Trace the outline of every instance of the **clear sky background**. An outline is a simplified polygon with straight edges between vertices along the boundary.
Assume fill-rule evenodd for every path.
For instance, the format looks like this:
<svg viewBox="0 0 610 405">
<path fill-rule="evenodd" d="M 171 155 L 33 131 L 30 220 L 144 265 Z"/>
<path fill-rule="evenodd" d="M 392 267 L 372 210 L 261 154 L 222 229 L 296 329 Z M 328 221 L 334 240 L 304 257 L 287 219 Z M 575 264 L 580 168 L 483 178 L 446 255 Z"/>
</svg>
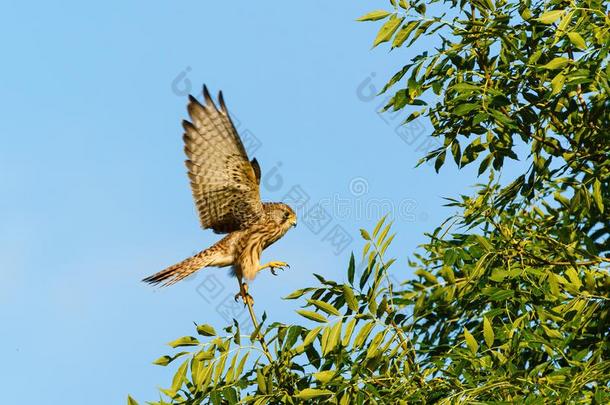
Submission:
<svg viewBox="0 0 610 405">
<path fill-rule="evenodd" d="M 263 172 L 262 199 L 280 201 L 297 186 L 309 197 L 306 209 L 323 208 L 322 220 L 308 224 L 302 209 L 298 226 L 264 253 L 263 260 L 287 260 L 292 268 L 276 277 L 262 273 L 251 286 L 256 310 L 275 321 L 292 322 L 297 303 L 280 299 L 296 289 L 315 284 L 314 273 L 343 281 L 350 251 L 361 252 L 358 228 L 371 228 L 385 210 L 395 217 L 397 236 L 390 254 L 399 258 L 393 270 L 398 279 L 410 276 L 407 260 L 423 237 L 452 212 L 442 206 L 442 197 L 466 193 L 477 178 L 470 169 L 459 173 L 451 166 L 437 175 L 429 165 L 414 169 L 417 160 L 433 145 L 429 123 L 420 122 L 395 130 L 404 116 L 377 114 L 383 99 L 370 97 L 393 73 L 423 48 L 404 50 L 370 49 L 378 24 L 354 22 L 362 13 L 387 6 L 384 1 L 250 2 L 190 1 L 172 2 L 139 1 L 90 3 L 82 1 L 32 2 L 4 1 L 0 15 L 3 61 L 0 67 L 0 134 L 3 143 L 0 149 L 0 338 L 2 403 L 39 404 L 121 404 L 129 393 L 141 401 L 157 399 L 156 386 L 169 386 L 173 370 L 151 365 L 152 360 L 171 351 L 164 343 L 194 332 L 193 322 L 213 324 L 220 331 L 228 314 L 245 315 L 227 300 L 238 288 L 226 269 L 208 269 L 174 287 L 159 290 L 138 281 L 218 241 L 219 236 L 199 228 L 183 162 L 181 119 L 186 118 L 186 92 L 198 93 L 204 81 L 214 93 L 221 88 L 242 132 L 247 134 Z"/>
</svg>

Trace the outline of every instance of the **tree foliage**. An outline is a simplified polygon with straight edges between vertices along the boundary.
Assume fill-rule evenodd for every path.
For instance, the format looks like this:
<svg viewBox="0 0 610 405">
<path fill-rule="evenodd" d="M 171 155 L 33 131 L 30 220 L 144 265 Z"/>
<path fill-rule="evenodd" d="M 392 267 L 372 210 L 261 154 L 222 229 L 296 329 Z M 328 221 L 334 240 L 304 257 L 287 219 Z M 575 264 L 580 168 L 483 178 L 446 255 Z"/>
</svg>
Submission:
<svg viewBox="0 0 610 405">
<path fill-rule="evenodd" d="M 394 92 L 386 109 L 405 110 L 405 124 L 419 117 L 429 120 L 442 145 L 422 159 L 434 161 L 438 172 L 450 155 L 459 169 L 475 162 L 488 180 L 477 186 L 476 193 L 448 199 L 448 204 L 458 212 L 429 234 L 429 240 L 408 260 L 416 276 L 397 285 L 389 275 L 390 268 L 399 267 L 385 253 L 393 238 L 390 221 L 384 217 L 370 233 L 363 230 L 362 268 L 352 254 L 343 283 L 316 275 L 317 285 L 296 291 L 285 298 L 302 302 L 300 324 L 268 323 L 266 318 L 252 334 L 244 337 L 237 322 L 218 333 L 210 325 L 197 326 L 198 337 L 183 337 L 169 344 L 178 352 L 157 359 L 156 365 L 178 364 L 176 375 L 157 404 L 244 403 L 484 403 L 493 402 L 538 403 L 610 403 L 610 162 L 609 65 L 610 23 L 607 1 L 407 1 L 400 0 L 360 18 L 381 25 L 373 46 L 386 43 L 390 48 L 406 48 L 429 37 L 437 46 L 416 56 L 389 80 L 382 92 Z M 516 159 L 524 160 L 526 170 L 507 182 L 498 180 L 503 167 Z"/>
</svg>

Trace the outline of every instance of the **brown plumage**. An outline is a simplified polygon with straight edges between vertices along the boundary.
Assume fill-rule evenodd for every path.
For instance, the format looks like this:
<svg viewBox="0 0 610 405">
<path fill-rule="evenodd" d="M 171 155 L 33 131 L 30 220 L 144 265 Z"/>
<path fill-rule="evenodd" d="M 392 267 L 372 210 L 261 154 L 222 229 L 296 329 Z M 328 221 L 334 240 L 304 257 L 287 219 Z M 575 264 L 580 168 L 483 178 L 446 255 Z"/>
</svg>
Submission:
<svg viewBox="0 0 610 405">
<path fill-rule="evenodd" d="M 152 284 L 171 285 L 204 267 L 231 267 L 240 283 L 240 290 L 245 300 L 246 291 L 242 286 L 242 279 L 251 280 L 264 268 L 280 268 L 288 265 L 283 262 L 271 262 L 263 266 L 260 265 L 260 256 L 263 250 L 283 236 L 289 228 L 296 225 L 296 214 L 288 205 L 281 203 L 261 203 L 259 188 L 261 172 L 257 159 L 250 160 L 229 115 L 221 92 L 219 98 L 220 110 L 216 107 L 205 85 L 203 91 L 205 105 L 189 95 L 188 110 L 192 122 L 183 121 L 186 162 L 193 195 L 202 227 L 218 233 L 229 233 L 211 247 L 142 280 Z"/>
</svg>

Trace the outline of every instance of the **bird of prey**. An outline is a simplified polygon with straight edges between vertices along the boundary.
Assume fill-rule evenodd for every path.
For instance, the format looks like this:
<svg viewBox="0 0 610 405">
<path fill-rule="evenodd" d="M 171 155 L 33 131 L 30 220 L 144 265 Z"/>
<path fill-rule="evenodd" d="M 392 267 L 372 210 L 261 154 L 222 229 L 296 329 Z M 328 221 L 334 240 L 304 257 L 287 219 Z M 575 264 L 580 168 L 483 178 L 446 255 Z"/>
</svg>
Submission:
<svg viewBox="0 0 610 405">
<path fill-rule="evenodd" d="M 246 282 L 253 280 L 259 271 L 268 268 L 275 274 L 275 269 L 289 267 L 284 261 L 273 261 L 260 266 L 260 257 L 263 250 L 278 240 L 297 223 L 296 214 L 286 203 L 261 202 L 259 189 L 261 170 L 256 159 L 249 159 L 227 109 L 221 91 L 218 96 L 219 109 L 214 103 L 206 86 L 203 87 L 204 105 L 194 97 L 189 95 L 188 111 L 191 121 L 183 121 L 186 161 L 192 192 L 202 228 L 211 229 L 216 233 L 227 233 L 225 237 L 210 247 L 178 263 L 142 280 L 151 284 L 172 285 L 204 267 L 231 267 L 239 282 L 240 290 L 236 297 L 241 296 L 245 303 L 252 302 Z"/>
</svg>

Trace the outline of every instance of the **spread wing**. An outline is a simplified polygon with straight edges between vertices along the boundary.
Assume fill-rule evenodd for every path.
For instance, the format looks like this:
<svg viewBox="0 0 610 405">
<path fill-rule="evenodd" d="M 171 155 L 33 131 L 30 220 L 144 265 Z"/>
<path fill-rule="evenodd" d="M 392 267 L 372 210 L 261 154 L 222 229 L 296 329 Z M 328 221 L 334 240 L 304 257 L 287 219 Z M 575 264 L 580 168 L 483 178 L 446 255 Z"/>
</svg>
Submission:
<svg viewBox="0 0 610 405">
<path fill-rule="evenodd" d="M 183 120 L 186 161 L 193 195 L 203 228 L 210 228 L 219 234 L 246 228 L 250 224 L 256 221 L 263 213 L 259 190 L 260 168 L 255 159 L 250 163 L 244 147 L 230 118 L 221 93 L 219 93 L 220 110 L 214 104 L 206 87 L 204 85 L 204 106 L 192 96 L 189 97 L 188 111 L 192 122 Z"/>
</svg>

